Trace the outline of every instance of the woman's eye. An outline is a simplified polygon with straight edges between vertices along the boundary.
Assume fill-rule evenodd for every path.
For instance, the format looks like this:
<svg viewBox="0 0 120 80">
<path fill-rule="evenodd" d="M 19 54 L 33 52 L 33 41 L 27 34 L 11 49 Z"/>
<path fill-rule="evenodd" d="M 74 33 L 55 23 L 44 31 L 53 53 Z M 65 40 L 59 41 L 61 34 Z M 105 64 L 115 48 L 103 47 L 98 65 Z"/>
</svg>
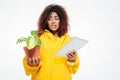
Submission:
<svg viewBox="0 0 120 80">
<path fill-rule="evenodd" d="M 59 20 L 59 18 L 54 18 L 57 20 Z"/>
<path fill-rule="evenodd" d="M 60 20 L 59 17 L 54 17 L 56 18 L 48 18 L 48 21 L 56 20 Z"/>
<path fill-rule="evenodd" d="M 48 18 L 49 21 L 53 19 L 49 18 Z"/>
</svg>

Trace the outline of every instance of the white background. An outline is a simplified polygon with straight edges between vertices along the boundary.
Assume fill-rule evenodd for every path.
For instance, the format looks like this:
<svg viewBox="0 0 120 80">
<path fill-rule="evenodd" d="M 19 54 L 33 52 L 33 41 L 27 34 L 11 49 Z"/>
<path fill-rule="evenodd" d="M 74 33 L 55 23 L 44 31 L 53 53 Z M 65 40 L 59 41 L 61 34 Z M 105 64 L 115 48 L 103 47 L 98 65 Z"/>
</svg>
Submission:
<svg viewBox="0 0 120 80">
<path fill-rule="evenodd" d="M 73 74 L 73 80 L 120 80 L 120 28 L 120 1 L 118 0 L 70 0 L 19 0 L 0 0 L 0 80 L 30 80 L 30 77 L 27 77 L 25 74 L 22 63 L 22 60 L 24 56 L 23 45 L 16 45 L 16 42 L 19 37 L 21 37 L 29 35 L 30 30 L 35 29 L 37 29 L 37 21 L 39 17 L 45 6 L 46 6 L 51 3 L 56 3 L 61 5 L 64 6 L 69 16 L 70 30 L 70 35 L 73 36 L 77 36 L 81 38 L 86 39 L 90 42 L 86 45 L 80 50 L 79 51 L 79 55 L 81 64 L 78 71 L 74 76 Z"/>
</svg>

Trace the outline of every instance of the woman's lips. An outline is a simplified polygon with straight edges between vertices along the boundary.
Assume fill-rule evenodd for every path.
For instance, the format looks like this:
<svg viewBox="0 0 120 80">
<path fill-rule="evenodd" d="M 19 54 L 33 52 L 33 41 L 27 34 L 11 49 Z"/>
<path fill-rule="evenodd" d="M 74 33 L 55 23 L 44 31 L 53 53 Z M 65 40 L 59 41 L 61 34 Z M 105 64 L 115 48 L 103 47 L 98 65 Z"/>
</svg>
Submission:
<svg viewBox="0 0 120 80">
<path fill-rule="evenodd" d="M 52 27 L 56 27 L 56 25 L 51 25 Z"/>
</svg>

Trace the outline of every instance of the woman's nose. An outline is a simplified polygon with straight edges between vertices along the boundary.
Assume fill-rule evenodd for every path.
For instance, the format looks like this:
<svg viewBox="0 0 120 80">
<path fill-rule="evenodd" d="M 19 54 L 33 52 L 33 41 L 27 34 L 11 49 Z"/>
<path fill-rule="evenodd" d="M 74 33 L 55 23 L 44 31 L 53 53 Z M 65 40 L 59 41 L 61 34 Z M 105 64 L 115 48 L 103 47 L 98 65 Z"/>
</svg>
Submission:
<svg viewBox="0 0 120 80">
<path fill-rule="evenodd" d="M 56 23 L 55 22 L 55 19 L 52 19 L 52 24 Z"/>
</svg>

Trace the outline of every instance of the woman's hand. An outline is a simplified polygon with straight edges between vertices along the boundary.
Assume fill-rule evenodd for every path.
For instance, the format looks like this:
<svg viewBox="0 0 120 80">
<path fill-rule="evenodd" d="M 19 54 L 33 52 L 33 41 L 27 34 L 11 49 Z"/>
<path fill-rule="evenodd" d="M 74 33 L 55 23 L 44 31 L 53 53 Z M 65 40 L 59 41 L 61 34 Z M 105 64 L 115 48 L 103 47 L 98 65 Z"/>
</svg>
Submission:
<svg viewBox="0 0 120 80">
<path fill-rule="evenodd" d="M 26 59 L 27 63 L 31 66 L 37 66 L 39 64 L 40 60 L 39 51 L 40 53 L 40 46 L 38 45 L 37 44 L 34 48 L 30 49 L 29 49 L 26 47 L 24 47 L 24 51 L 26 55 Z"/>
<path fill-rule="evenodd" d="M 28 64 L 31 66 L 35 66 L 39 65 L 40 59 L 39 55 L 38 57 L 26 58 L 28 59 L 26 59 Z"/>
<path fill-rule="evenodd" d="M 72 51 L 67 54 L 68 60 L 68 61 L 73 62 L 75 62 L 76 56 L 76 51 Z"/>
</svg>

